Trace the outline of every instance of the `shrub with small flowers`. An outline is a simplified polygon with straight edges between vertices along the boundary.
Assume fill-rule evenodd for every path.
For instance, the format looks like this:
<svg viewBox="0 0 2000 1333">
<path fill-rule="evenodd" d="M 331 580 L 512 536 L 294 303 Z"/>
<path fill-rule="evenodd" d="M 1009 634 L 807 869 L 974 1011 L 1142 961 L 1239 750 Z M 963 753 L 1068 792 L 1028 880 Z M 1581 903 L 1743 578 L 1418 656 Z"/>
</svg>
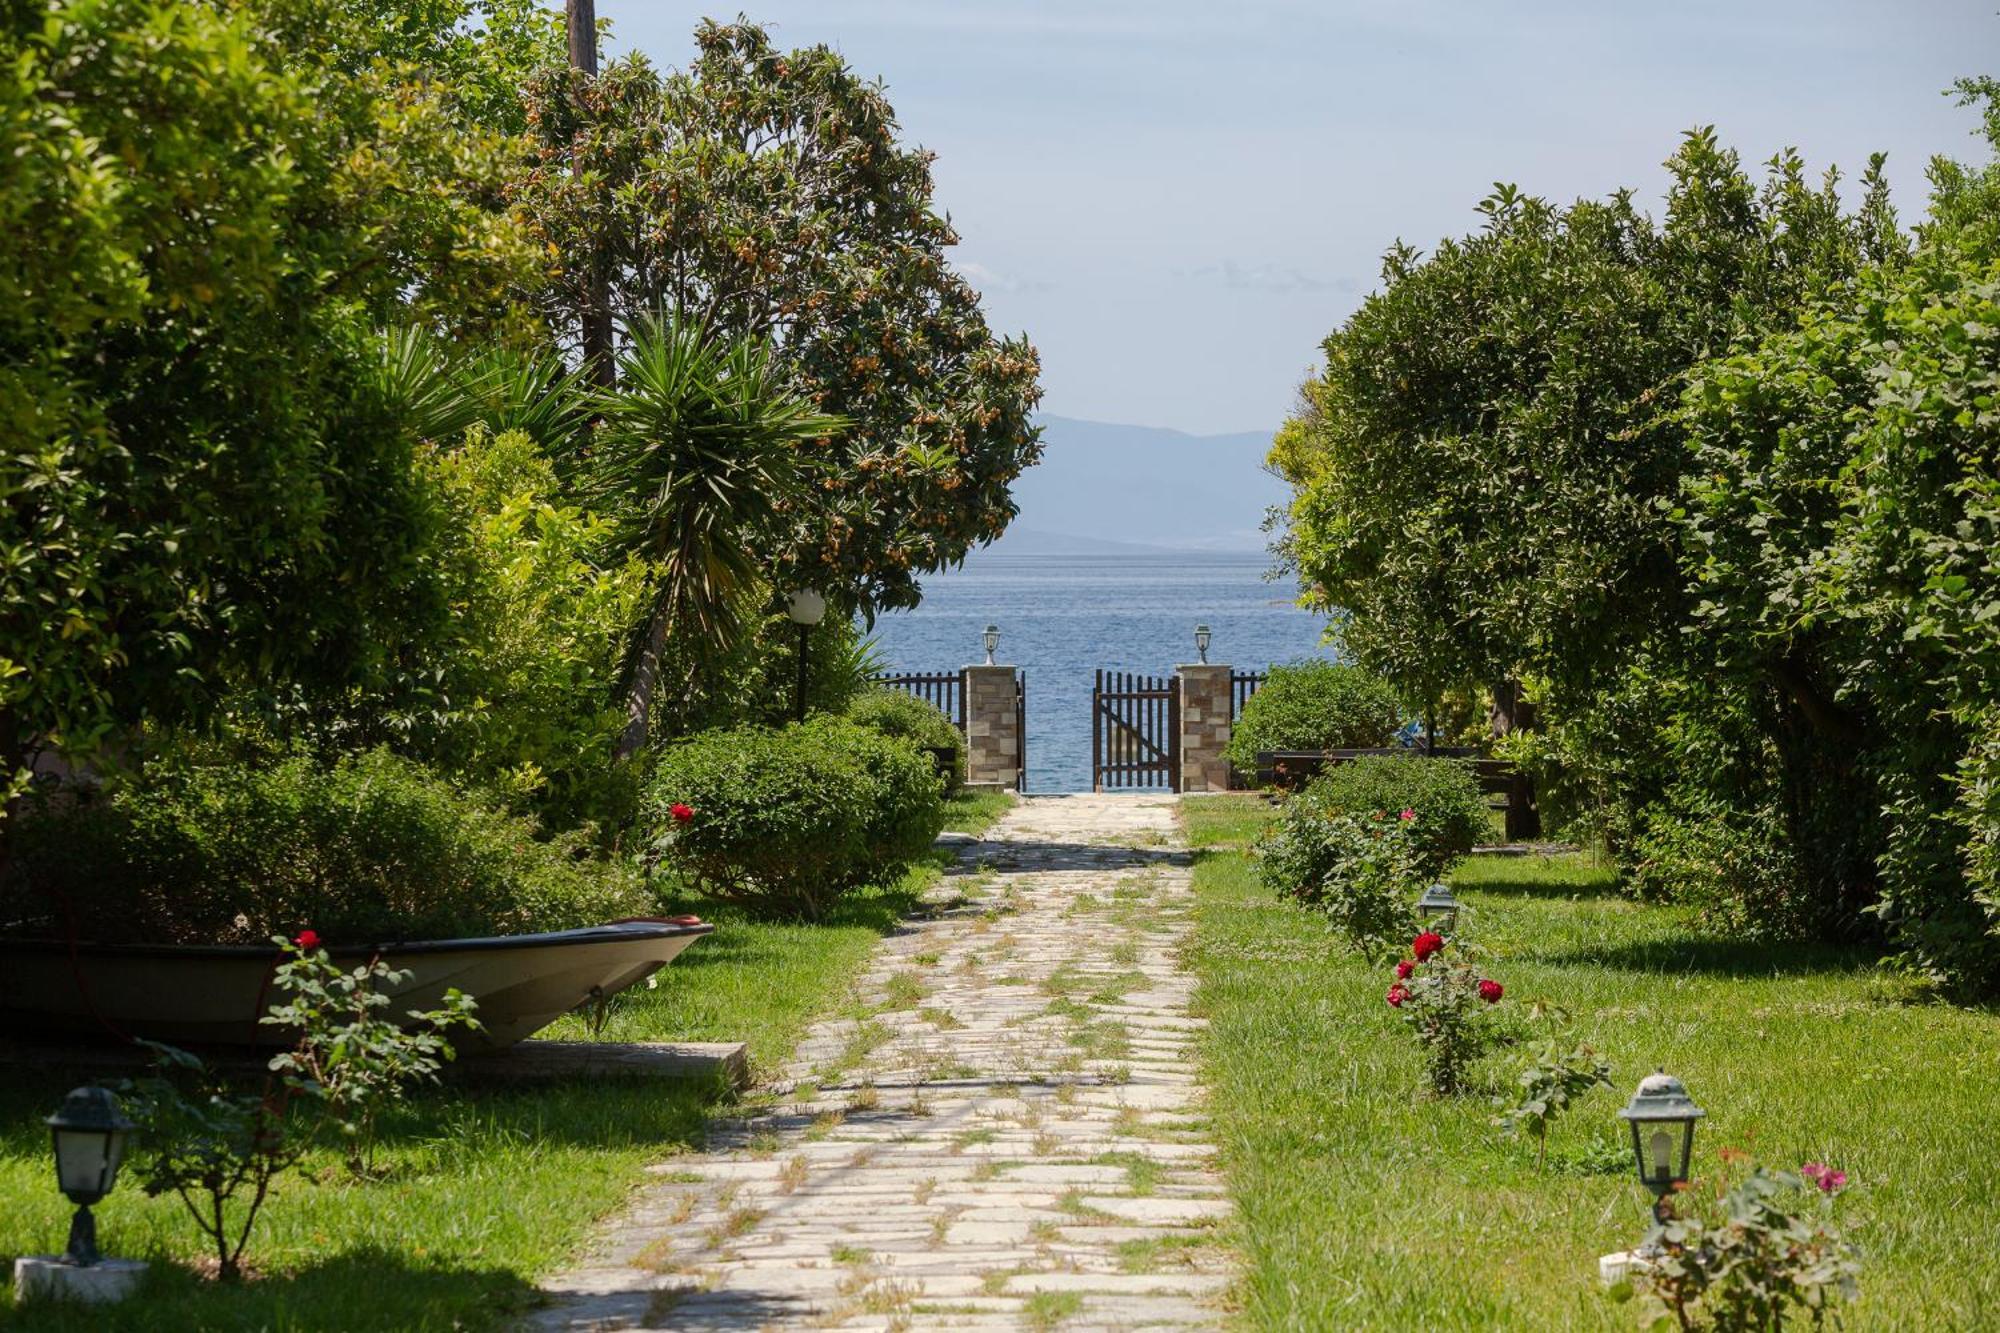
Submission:
<svg viewBox="0 0 2000 1333">
<path fill-rule="evenodd" d="M 1682 1329 L 1761 1330 L 1785 1328 L 1795 1313 L 1804 1312 L 1816 1329 L 1837 1318 L 1834 1303 L 1857 1295 L 1858 1255 L 1832 1218 L 1836 1198 L 1847 1184 L 1846 1173 L 1811 1162 L 1795 1172 L 1752 1166 L 1747 1175 L 1704 1207 L 1695 1189 L 1683 1189 L 1665 1200 L 1664 1216 L 1647 1239 L 1652 1251 L 1614 1292 L 1622 1298 L 1638 1294 L 1655 1324 Z"/>
<path fill-rule="evenodd" d="M 1488 1013 L 1505 996 L 1501 983 L 1482 976 L 1470 960 L 1444 957 L 1446 941 L 1435 932 L 1424 931 L 1411 940 L 1412 957 L 1398 962 L 1385 1000 L 1414 1031 L 1424 1054 L 1428 1081 L 1435 1096 L 1450 1096 L 1461 1092 L 1466 1068 L 1499 1038 Z"/>
<path fill-rule="evenodd" d="M 1320 910 L 1356 951 L 1372 961 L 1389 955 L 1415 926 L 1414 900 L 1419 890 L 1421 851 L 1414 811 L 1393 815 L 1381 810 L 1362 816 L 1330 814 L 1304 800 L 1293 799 L 1256 847 L 1260 877 L 1268 889 Z"/>
</svg>

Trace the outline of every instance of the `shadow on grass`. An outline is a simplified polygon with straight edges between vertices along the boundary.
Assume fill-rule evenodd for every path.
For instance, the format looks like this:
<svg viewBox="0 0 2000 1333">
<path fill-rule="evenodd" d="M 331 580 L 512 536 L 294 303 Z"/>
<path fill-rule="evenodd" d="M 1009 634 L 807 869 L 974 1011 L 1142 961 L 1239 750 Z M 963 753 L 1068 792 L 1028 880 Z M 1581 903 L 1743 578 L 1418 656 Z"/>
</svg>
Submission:
<svg viewBox="0 0 2000 1333">
<path fill-rule="evenodd" d="M 1462 863 L 1450 879 L 1455 889 L 1533 899 L 1562 900 L 1591 900 L 1621 897 L 1616 869 L 1609 864 L 1599 865 L 1581 856 L 1556 858 L 1540 856 L 1501 856 L 1477 855 Z"/>
<path fill-rule="evenodd" d="M 0 1310 L 0 1329 L 55 1333 L 136 1330 L 251 1330 L 348 1331 L 360 1329 L 439 1330 L 492 1323 L 533 1307 L 539 1301 L 533 1284 L 510 1270 L 428 1263 L 375 1247 L 359 1247 L 299 1268 L 225 1285 L 202 1278 L 184 1266 L 154 1257 L 140 1294 L 117 1306 L 88 1308 L 59 1304 L 39 1304 Z"/>
<path fill-rule="evenodd" d="M 1597 967 L 1638 973 L 1695 974 L 1732 978 L 1788 976 L 1831 973 L 1872 972 L 1879 949 L 1807 942 L 1772 943 L 1724 939 L 1685 933 L 1656 939 L 1525 954 L 1522 959 L 1543 965 Z"/>
</svg>

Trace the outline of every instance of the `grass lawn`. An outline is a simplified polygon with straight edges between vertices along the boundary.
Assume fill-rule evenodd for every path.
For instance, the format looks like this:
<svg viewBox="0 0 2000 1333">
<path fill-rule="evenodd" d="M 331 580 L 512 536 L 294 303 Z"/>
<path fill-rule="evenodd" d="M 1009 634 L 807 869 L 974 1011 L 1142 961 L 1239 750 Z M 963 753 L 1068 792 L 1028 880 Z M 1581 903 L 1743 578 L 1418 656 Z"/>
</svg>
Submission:
<svg viewBox="0 0 2000 1333">
<path fill-rule="evenodd" d="M 1185 796 L 1181 803 L 1182 820 L 1190 846 L 1199 849 L 1224 848 L 1245 848 L 1272 818 L 1275 808 L 1270 799 L 1259 793 L 1230 793 L 1225 794 Z"/>
<path fill-rule="evenodd" d="M 201 1280 L 182 1264 L 200 1257 L 195 1229 L 174 1198 L 147 1199 L 130 1178 L 96 1211 L 106 1252 L 154 1260 L 150 1290 L 132 1303 L 98 1312 L 13 1308 L 10 1287 L 0 1287 L 0 1327 L 11 1329 L 451 1330 L 495 1327 L 533 1303 L 533 1282 L 577 1253 L 597 1221 L 624 1201 L 649 1164 L 699 1145 L 718 1090 L 692 1083 L 601 1081 L 516 1091 L 457 1087 L 423 1093 L 386 1123 L 378 1159 L 390 1176 L 379 1184 L 351 1185 L 333 1153 L 317 1154 L 268 1201 L 245 1257 L 262 1275 L 233 1289 Z M 604 1039 L 749 1040 L 753 1069 L 766 1070 L 786 1056 L 813 1018 L 838 1006 L 875 942 L 909 910 L 938 867 L 925 864 L 895 886 L 852 894 L 832 919 L 811 926 L 749 921 L 728 905 L 698 900 L 674 905 L 717 921 L 718 930 L 657 975 L 658 985 L 615 1003 Z M 0 1258 L 60 1249 L 71 1210 L 55 1189 L 45 1117 L 77 1080 L 61 1073 L 9 1071 L 0 1092 Z M 1011 798 L 975 795 L 953 802 L 951 826 L 973 832 L 999 816 Z M 544 1035 L 588 1037 L 583 1021 L 571 1016 Z"/>
<path fill-rule="evenodd" d="M 1581 1035 L 1613 1061 L 1616 1091 L 1592 1093 L 1552 1135 L 1550 1169 L 1537 1173 L 1530 1145 L 1498 1138 L 1485 1094 L 1440 1104 L 1422 1096 L 1416 1044 L 1382 998 L 1389 976 L 1345 953 L 1313 915 L 1264 894 L 1244 854 L 1208 852 L 1197 867 L 1199 1010 L 1212 1020 L 1205 1053 L 1213 1126 L 1240 1210 L 1244 1323 L 1261 1328 L 1632 1329 L 1637 1312 L 1600 1294 L 1594 1261 L 1642 1235 L 1647 1197 L 1636 1183 L 1615 1113 L 1640 1077 L 1658 1064 L 1681 1076 L 1709 1115 L 1696 1136 L 1697 1187 L 1712 1182 L 1721 1147 L 1745 1149 L 1775 1166 L 1822 1159 L 1852 1173 L 1840 1210 L 1864 1253 L 1861 1299 L 1847 1319 L 1855 1329 L 1979 1327 L 2000 1305 L 2000 1275 L 1986 1259 L 2000 1224 L 2000 1163 L 1990 1151 L 2000 1090 L 2000 1015 L 1897 1003 L 1866 955 L 1816 947 L 1742 945 L 1692 934 L 1673 910 L 1628 902 L 1588 857 L 1474 858 L 1454 879 L 1511 1009 L 1539 994 L 1572 1009 Z M 1502 1051 L 1479 1068 L 1487 1087 L 1510 1081 L 1514 1056 Z M 1222 816 L 1190 803 L 1190 825 Z"/>
</svg>

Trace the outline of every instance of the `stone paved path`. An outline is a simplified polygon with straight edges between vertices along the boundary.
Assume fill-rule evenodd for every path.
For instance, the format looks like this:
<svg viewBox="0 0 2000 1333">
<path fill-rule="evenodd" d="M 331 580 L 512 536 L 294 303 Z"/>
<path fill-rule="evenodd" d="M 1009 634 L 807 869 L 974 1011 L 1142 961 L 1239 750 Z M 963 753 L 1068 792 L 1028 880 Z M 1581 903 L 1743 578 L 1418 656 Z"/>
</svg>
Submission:
<svg viewBox="0 0 2000 1333">
<path fill-rule="evenodd" d="M 1214 1327 L 1232 1268 L 1215 1230 L 1230 1210 L 1205 1135 L 1189 1044 L 1201 1023 L 1187 1014 L 1193 983 L 1176 958 L 1191 917 L 1190 871 L 1168 796 L 1027 797 L 947 876 L 927 915 L 881 945 L 852 1012 L 814 1027 L 784 1075 L 770 1109 L 721 1130 L 706 1153 L 666 1163 L 586 1264 L 549 1285 L 557 1304 L 538 1315 L 539 1328 L 1144 1329 Z"/>
</svg>

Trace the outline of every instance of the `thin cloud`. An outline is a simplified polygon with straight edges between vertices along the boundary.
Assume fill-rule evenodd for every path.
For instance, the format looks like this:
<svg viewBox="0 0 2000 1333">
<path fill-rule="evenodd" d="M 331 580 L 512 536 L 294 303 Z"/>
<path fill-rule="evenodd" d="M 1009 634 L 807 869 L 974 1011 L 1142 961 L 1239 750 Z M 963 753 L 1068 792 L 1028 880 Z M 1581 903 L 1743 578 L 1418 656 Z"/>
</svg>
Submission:
<svg viewBox="0 0 2000 1333">
<path fill-rule="evenodd" d="M 1016 275 L 1002 273 L 974 261 L 961 263 L 956 266 L 959 274 L 983 292 L 1028 293 L 1045 292 L 1052 289 L 1049 283 Z"/>
<path fill-rule="evenodd" d="M 1221 264 L 1201 267 L 1177 274 L 1198 281 L 1219 281 L 1227 289 L 1281 294 L 1327 292 L 1351 293 L 1359 289 L 1359 283 L 1351 277 L 1324 278 L 1293 267 L 1270 263 L 1245 265 L 1226 259 Z"/>
</svg>

